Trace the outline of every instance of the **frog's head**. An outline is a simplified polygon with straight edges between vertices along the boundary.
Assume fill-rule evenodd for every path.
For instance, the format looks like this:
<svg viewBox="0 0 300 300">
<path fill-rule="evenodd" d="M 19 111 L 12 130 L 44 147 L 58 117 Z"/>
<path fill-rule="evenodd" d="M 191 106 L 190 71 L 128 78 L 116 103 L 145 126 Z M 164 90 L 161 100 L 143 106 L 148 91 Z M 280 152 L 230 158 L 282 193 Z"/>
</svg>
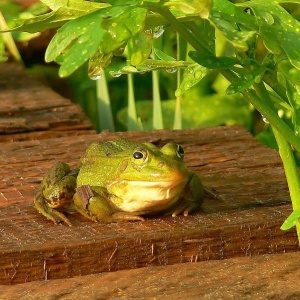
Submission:
<svg viewBox="0 0 300 300">
<path fill-rule="evenodd" d="M 122 200 L 121 203 L 116 203 L 122 210 L 127 211 L 149 210 L 154 211 L 162 210 L 176 202 L 181 195 L 186 184 L 191 176 L 191 172 L 187 169 L 183 161 L 184 155 L 184 151 L 181 146 L 173 143 L 169 143 L 162 147 L 161 149 L 150 143 L 144 143 L 132 150 L 129 159 L 125 160 L 119 170 L 119 174 L 107 187 L 110 192 Z"/>
<path fill-rule="evenodd" d="M 174 182 L 185 179 L 188 172 L 183 160 L 184 156 L 184 151 L 181 146 L 173 143 L 168 143 L 160 149 L 154 145 L 149 143 L 145 143 L 134 149 L 126 167 L 120 175 L 120 178 L 127 180 L 137 181 L 158 182 Z"/>
</svg>

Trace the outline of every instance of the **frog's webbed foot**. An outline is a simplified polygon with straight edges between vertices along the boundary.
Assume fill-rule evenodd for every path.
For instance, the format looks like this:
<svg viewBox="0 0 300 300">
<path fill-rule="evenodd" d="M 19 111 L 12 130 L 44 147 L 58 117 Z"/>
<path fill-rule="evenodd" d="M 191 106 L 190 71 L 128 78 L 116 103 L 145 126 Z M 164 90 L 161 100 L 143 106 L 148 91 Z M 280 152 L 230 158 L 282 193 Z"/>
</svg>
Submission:
<svg viewBox="0 0 300 300">
<path fill-rule="evenodd" d="M 188 216 L 189 214 L 190 213 L 195 211 L 198 210 L 201 204 L 198 203 L 194 201 L 190 201 L 192 202 L 183 202 L 177 205 L 171 213 L 172 217 L 175 217 L 181 214 L 185 215 L 183 216 Z"/>
<path fill-rule="evenodd" d="M 142 217 L 138 215 L 136 215 L 129 213 L 120 211 L 112 214 L 111 218 L 112 222 L 132 221 L 144 221 L 146 220 Z"/>
<path fill-rule="evenodd" d="M 35 206 L 40 213 L 41 213 L 47 218 L 55 223 L 55 224 L 63 222 L 70 226 L 72 226 L 71 222 L 69 220 L 64 214 L 56 210 L 55 210 L 48 206 L 46 198 L 44 197 L 42 193 L 41 188 L 39 188 L 35 196 L 34 201 Z"/>
</svg>

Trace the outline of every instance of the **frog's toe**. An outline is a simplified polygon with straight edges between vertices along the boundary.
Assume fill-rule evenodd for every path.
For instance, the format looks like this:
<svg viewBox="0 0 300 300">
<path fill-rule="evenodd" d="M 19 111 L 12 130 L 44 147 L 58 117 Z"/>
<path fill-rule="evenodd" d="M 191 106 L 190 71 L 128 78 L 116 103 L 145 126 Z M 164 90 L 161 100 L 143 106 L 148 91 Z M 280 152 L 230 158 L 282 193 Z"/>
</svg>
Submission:
<svg viewBox="0 0 300 300">
<path fill-rule="evenodd" d="M 47 210 L 41 211 L 39 212 L 41 213 L 47 218 L 52 221 L 56 224 L 61 223 L 65 223 L 70 226 L 72 226 L 72 225 L 69 219 L 62 213 L 57 211 L 50 208 L 47 208 Z"/>
<path fill-rule="evenodd" d="M 181 214 L 185 215 L 183 216 L 188 216 L 189 214 L 190 213 L 198 209 L 199 207 L 199 205 L 195 202 L 191 202 L 183 205 L 178 206 L 173 212 L 172 215 L 172 217 L 175 217 Z"/>
<path fill-rule="evenodd" d="M 71 222 L 70 221 L 63 213 L 53 210 L 52 210 L 51 214 L 47 214 L 49 215 L 45 217 L 48 217 L 50 220 L 49 216 L 50 216 L 52 221 L 57 224 L 60 223 L 65 223 L 70 226 L 72 226 Z"/>
<path fill-rule="evenodd" d="M 112 222 L 132 221 L 144 221 L 146 220 L 142 217 L 138 215 L 131 214 L 126 212 L 116 212 L 110 217 L 112 218 Z"/>
<path fill-rule="evenodd" d="M 39 191 L 34 200 L 35 208 L 36 206 L 37 210 L 47 218 L 55 223 L 55 224 L 64 222 L 70 226 L 72 226 L 71 222 L 69 220 L 64 214 L 49 207 L 46 203 L 46 201 Z"/>
</svg>

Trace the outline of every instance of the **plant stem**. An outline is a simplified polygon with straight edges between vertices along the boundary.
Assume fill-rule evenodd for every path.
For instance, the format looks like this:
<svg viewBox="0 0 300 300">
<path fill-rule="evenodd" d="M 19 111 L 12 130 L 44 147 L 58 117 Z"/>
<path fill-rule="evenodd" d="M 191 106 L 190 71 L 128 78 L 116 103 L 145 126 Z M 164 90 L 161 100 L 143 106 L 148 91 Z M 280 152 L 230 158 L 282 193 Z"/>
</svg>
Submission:
<svg viewBox="0 0 300 300">
<path fill-rule="evenodd" d="M 176 100 L 174 118 L 173 129 L 182 129 L 182 120 L 181 105 L 182 95 L 176 97 Z M 176 32 L 177 46 L 177 60 L 180 60 L 182 57 L 183 56 L 181 52 L 181 39 L 179 34 L 177 33 Z M 177 90 L 180 86 L 182 78 L 181 73 L 182 71 L 179 69 L 177 72 Z M 183 50 L 185 50 L 184 53 L 186 56 L 186 49 Z"/>
<path fill-rule="evenodd" d="M 101 78 L 96 81 L 97 104 L 98 108 L 98 112 L 101 112 L 101 116 L 99 116 L 100 124 L 99 123 L 100 130 L 104 130 L 107 129 L 111 131 L 111 132 L 115 131 L 113 119 L 110 102 L 110 99 L 108 91 L 107 83 L 104 72 Z"/>
<path fill-rule="evenodd" d="M 160 95 L 159 79 L 159 75 L 158 71 L 152 71 L 152 79 L 153 99 L 153 129 L 162 129 L 164 128 L 163 124 L 162 109 L 162 105 Z"/>
<path fill-rule="evenodd" d="M 272 127 L 279 149 L 279 151 L 283 164 L 289 188 L 291 200 L 292 202 L 293 210 L 300 209 L 300 180 L 298 171 L 294 157 L 293 151 L 283 135 L 273 127 Z M 296 228 L 299 242 L 300 244 L 300 224 L 298 220 L 296 223 Z"/>
<path fill-rule="evenodd" d="M 135 100 L 134 91 L 133 74 L 129 74 L 127 75 L 128 81 L 128 113 L 127 118 L 128 116 L 127 123 L 127 130 L 129 131 L 140 130 L 142 129 L 138 121 L 136 109 Z"/>
</svg>

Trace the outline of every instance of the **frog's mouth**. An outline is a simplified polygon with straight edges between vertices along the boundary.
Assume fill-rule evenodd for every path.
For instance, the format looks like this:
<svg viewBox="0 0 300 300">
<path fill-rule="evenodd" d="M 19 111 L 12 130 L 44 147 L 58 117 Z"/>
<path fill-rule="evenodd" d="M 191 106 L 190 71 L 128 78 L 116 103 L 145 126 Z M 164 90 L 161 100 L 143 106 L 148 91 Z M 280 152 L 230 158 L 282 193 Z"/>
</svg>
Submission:
<svg viewBox="0 0 300 300">
<path fill-rule="evenodd" d="M 167 208 L 176 202 L 182 194 L 182 192 L 188 180 L 187 178 L 181 178 L 176 180 L 170 181 L 154 181 L 122 180 L 116 184 L 112 183 L 109 188 L 110 192 L 122 200 L 117 204 L 121 210 L 129 212 L 136 212 L 149 211 L 154 212 L 163 210 Z"/>
</svg>

